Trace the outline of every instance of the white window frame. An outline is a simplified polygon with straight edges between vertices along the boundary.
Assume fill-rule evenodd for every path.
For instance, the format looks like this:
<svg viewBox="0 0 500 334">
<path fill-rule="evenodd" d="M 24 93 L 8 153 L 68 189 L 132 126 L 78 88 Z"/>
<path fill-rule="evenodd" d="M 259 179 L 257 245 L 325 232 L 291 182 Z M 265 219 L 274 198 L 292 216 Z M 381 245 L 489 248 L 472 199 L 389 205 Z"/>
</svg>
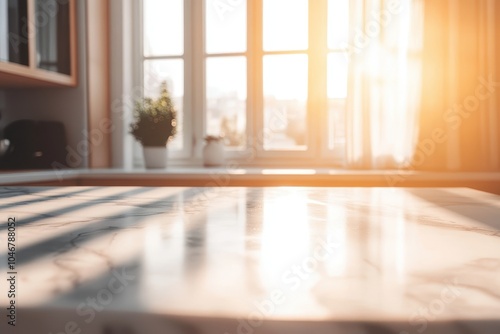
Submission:
<svg viewBox="0 0 500 334">
<path fill-rule="evenodd" d="M 244 56 L 247 60 L 247 147 L 244 151 L 228 150 L 227 157 L 232 166 L 315 167 L 343 167 L 343 152 L 328 149 L 328 109 L 327 86 L 327 58 L 329 53 L 347 51 L 327 49 L 327 10 L 328 0 L 309 0 L 309 48 L 304 51 L 263 51 L 263 0 L 247 0 L 247 51 L 239 53 L 217 54 L 205 54 L 205 0 L 184 0 L 184 56 L 145 57 L 143 53 L 143 0 L 136 0 L 134 4 L 134 51 L 134 86 L 142 86 L 144 74 L 144 60 L 149 59 L 184 59 L 184 124 L 192 124 L 183 128 L 184 150 L 176 152 L 169 150 L 170 163 L 174 165 L 199 165 L 201 161 L 201 154 L 205 132 L 206 109 L 205 88 L 206 83 L 205 66 L 207 58 L 226 56 Z M 265 151 L 261 140 L 264 127 L 263 112 L 263 55 L 304 54 L 308 55 L 309 76 L 307 110 L 307 150 Z M 143 161 L 137 144 L 134 150 L 134 165 L 138 165 Z"/>
</svg>

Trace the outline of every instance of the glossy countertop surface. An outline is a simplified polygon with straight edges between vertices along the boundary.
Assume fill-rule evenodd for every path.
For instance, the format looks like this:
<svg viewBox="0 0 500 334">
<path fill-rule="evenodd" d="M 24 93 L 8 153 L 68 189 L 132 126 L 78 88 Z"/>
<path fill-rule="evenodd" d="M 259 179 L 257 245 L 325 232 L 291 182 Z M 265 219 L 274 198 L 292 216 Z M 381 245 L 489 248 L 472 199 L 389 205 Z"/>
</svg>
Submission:
<svg viewBox="0 0 500 334">
<path fill-rule="evenodd" d="M 0 189 L 0 205 L 3 220 L 0 224 L 0 265 L 2 276 L 7 275 L 7 219 L 16 218 L 18 326 L 7 326 L 3 312 L 0 329 L 16 333 L 58 333 L 78 329 L 83 333 L 273 333 L 288 332 L 363 333 L 500 333 L 500 196 L 464 188 L 179 188 L 106 187 L 24 188 L 4 187 Z M 3 278 L 0 287 L 0 307 L 5 310 L 7 284 Z"/>
</svg>

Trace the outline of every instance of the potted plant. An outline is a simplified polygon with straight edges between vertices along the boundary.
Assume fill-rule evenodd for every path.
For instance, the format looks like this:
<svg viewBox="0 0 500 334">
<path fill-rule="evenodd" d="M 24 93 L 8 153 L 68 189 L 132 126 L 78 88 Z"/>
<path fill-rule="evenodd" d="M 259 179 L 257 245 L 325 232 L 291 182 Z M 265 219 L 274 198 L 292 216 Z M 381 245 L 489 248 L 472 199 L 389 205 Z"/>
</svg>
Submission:
<svg viewBox="0 0 500 334">
<path fill-rule="evenodd" d="M 203 149 L 203 158 L 204 166 L 211 167 L 220 166 L 224 164 L 225 156 L 224 144 L 223 137 L 219 136 L 212 136 L 210 135 L 205 137 L 205 145 Z"/>
<path fill-rule="evenodd" d="M 135 104 L 134 116 L 135 120 L 131 125 L 130 133 L 142 144 L 146 168 L 165 168 L 167 159 L 167 142 L 176 135 L 177 114 L 168 91 L 166 82 L 162 82 L 160 88 L 160 95 L 157 99 L 145 98 Z"/>
</svg>

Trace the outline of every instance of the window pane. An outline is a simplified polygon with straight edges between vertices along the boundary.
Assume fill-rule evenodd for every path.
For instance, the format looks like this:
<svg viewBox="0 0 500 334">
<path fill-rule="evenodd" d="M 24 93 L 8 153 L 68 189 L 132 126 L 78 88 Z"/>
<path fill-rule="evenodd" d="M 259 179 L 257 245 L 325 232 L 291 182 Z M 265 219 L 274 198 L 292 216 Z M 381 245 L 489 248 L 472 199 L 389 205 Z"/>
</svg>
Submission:
<svg viewBox="0 0 500 334">
<path fill-rule="evenodd" d="M 184 64 L 182 59 L 171 59 L 167 60 L 147 60 L 144 64 L 144 96 L 149 97 L 158 97 L 160 93 L 160 85 L 162 81 L 167 81 L 167 86 L 173 102 L 177 110 L 177 133 L 173 140 L 168 144 L 170 149 L 179 150 L 183 149 L 183 121 L 184 117 L 183 112 L 184 84 Z"/>
<path fill-rule="evenodd" d="M 328 5 L 328 47 L 331 49 L 338 49 L 347 46 L 349 30 L 349 0 L 329 0 Z"/>
<path fill-rule="evenodd" d="M 348 71 L 348 61 L 344 53 L 330 53 L 328 56 L 328 98 L 347 98 Z"/>
<path fill-rule="evenodd" d="M 264 40 L 264 51 L 293 50 L 304 50 L 308 48 L 308 0 L 263 0 Z"/>
<path fill-rule="evenodd" d="M 209 1 L 205 1 L 206 7 L 205 11 L 206 15 L 206 53 L 228 53 L 245 52 L 247 48 L 247 7 L 246 0 L 230 1 Z"/>
<path fill-rule="evenodd" d="M 184 8 L 183 6 L 184 0 L 144 0 L 144 15 L 143 19 L 144 25 L 144 56 L 181 55 L 184 53 Z"/>
<path fill-rule="evenodd" d="M 264 150 L 306 150 L 307 125 L 307 118 L 308 72 L 308 60 L 307 55 L 273 55 L 264 57 L 264 132 Z"/>
<path fill-rule="evenodd" d="M 246 106 L 247 92 L 246 57 L 218 57 L 216 58 L 208 58 L 206 66 L 206 93 L 207 97 L 206 132 L 209 135 L 220 135 L 225 137 L 227 145 L 236 148 L 244 148 L 246 140 Z"/>
</svg>

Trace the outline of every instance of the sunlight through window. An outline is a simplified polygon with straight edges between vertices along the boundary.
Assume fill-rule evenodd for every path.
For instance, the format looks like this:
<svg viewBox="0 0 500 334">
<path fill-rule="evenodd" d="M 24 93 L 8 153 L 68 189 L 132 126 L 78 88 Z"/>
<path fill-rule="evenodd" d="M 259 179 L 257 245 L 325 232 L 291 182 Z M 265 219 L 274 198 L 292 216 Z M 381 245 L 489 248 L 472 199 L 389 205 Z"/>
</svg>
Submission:
<svg viewBox="0 0 500 334">
<path fill-rule="evenodd" d="M 263 0 L 264 42 L 264 51 L 303 50 L 308 49 L 308 0 Z"/>
<path fill-rule="evenodd" d="M 227 156 L 239 162 L 261 164 L 275 163 L 283 167 L 300 167 L 307 165 L 345 167 L 359 163 L 376 165 L 380 162 L 402 162 L 410 156 L 415 146 L 415 119 L 419 103 L 420 57 L 421 38 L 414 23 L 413 0 L 401 1 L 401 13 L 391 15 L 385 1 L 314 0 L 204 1 L 186 2 L 182 0 L 144 0 L 143 37 L 143 77 L 145 94 L 154 95 L 161 81 L 166 79 L 179 112 L 177 137 L 169 146 L 179 159 L 191 162 L 201 158 L 203 138 L 208 135 L 225 137 Z"/>
</svg>

